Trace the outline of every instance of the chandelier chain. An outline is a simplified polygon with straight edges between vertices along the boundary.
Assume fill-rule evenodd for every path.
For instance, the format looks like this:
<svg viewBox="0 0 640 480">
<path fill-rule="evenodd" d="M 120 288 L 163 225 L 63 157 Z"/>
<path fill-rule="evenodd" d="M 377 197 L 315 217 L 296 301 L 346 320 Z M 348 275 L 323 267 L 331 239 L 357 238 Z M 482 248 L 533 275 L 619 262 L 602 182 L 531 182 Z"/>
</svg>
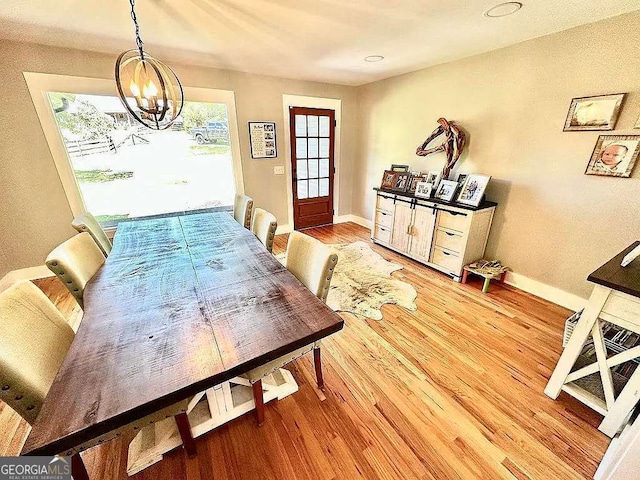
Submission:
<svg viewBox="0 0 640 480">
<path fill-rule="evenodd" d="M 135 0 L 130 0 L 131 8 L 131 17 L 134 23 L 135 27 L 136 43 L 142 60 L 144 60 L 143 42 L 140 36 L 140 29 L 135 11 Z"/>
</svg>

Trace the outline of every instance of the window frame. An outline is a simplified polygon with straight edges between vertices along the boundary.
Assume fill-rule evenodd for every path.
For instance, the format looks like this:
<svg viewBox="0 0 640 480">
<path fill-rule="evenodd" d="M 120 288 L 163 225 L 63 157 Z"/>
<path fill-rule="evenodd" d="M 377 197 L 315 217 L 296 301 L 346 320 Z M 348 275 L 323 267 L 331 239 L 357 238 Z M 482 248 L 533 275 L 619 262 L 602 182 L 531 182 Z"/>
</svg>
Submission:
<svg viewBox="0 0 640 480">
<path fill-rule="evenodd" d="M 24 77 L 63 187 L 69 206 L 74 217 L 87 211 L 82 194 L 74 174 L 71 162 L 58 129 L 54 113 L 49 103 L 47 92 L 54 92 L 94 95 L 109 95 L 118 96 L 114 79 L 105 79 L 48 74 L 29 72 L 23 72 Z M 236 192 L 244 195 L 244 188 L 235 97 L 234 91 L 226 90 L 183 86 L 185 98 L 192 102 L 223 103 L 227 106 L 229 125 L 229 134 Z M 114 232 L 117 227 L 109 227 L 108 233 Z"/>
</svg>

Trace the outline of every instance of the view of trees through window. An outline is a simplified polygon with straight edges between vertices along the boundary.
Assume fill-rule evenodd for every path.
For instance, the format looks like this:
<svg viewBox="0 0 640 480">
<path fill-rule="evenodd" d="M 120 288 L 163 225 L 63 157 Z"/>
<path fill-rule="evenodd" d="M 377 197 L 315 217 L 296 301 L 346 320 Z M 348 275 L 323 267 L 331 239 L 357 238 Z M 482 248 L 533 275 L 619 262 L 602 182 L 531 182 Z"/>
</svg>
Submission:
<svg viewBox="0 0 640 480">
<path fill-rule="evenodd" d="M 103 225 L 108 226 L 125 219 L 177 212 L 232 206 L 235 188 L 229 131 L 227 106 L 223 103 L 186 102 L 181 115 L 168 130 L 155 131 L 142 126 L 130 116 L 116 96 L 91 95 L 50 92 L 48 98 L 75 177 L 86 207 Z"/>
</svg>

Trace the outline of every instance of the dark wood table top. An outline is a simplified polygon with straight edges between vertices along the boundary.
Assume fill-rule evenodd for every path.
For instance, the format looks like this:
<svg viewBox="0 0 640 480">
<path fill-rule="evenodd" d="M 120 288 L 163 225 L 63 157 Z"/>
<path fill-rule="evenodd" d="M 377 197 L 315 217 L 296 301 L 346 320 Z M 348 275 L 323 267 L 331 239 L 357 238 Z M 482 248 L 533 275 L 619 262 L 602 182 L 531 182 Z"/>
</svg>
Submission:
<svg viewBox="0 0 640 480">
<path fill-rule="evenodd" d="M 640 244 L 640 241 L 636 241 L 605 264 L 589 275 L 587 280 L 591 282 L 605 286 L 609 288 L 623 292 L 636 297 L 640 297 L 640 257 L 633 260 L 630 264 L 625 267 L 621 267 L 621 263 L 624 256 Z"/>
<path fill-rule="evenodd" d="M 314 295 L 278 262 L 250 231 L 243 228 L 227 213 L 209 213 L 125 223 L 119 226 L 112 251 L 105 264 L 86 287 L 84 316 L 75 338 L 22 451 L 26 455 L 53 455 L 69 450 L 224 381 L 340 330 L 344 321 Z"/>
</svg>

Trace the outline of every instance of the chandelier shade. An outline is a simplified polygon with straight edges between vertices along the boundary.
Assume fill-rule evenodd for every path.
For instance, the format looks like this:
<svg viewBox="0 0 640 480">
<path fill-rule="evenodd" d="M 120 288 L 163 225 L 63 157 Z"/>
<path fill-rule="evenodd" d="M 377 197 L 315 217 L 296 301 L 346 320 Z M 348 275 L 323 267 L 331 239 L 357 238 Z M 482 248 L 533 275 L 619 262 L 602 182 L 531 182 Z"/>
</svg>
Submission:
<svg viewBox="0 0 640 480">
<path fill-rule="evenodd" d="M 125 108 L 138 122 L 151 129 L 162 130 L 169 128 L 181 113 L 184 102 L 184 92 L 177 75 L 165 64 L 144 51 L 139 28 L 135 11 L 135 0 L 129 0 L 131 7 L 131 15 L 135 28 L 136 42 L 137 48 L 120 53 L 115 65 L 115 79 L 119 97 Z"/>
</svg>

